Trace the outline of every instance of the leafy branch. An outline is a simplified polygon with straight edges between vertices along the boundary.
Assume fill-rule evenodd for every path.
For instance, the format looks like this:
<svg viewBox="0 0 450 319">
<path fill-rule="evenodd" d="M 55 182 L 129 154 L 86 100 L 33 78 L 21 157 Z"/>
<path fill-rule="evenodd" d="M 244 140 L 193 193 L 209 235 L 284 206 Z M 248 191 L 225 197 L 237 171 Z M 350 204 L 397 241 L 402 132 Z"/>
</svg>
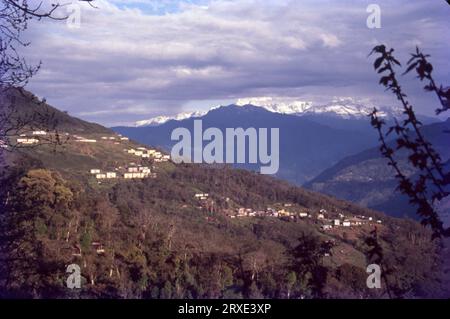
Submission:
<svg viewBox="0 0 450 319">
<path fill-rule="evenodd" d="M 381 153 L 388 161 L 388 165 L 394 169 L 398 183 L 397 189 L 408 196 L 411 203 L 417 206 L 417 213 L 422 219 L 422 224 L 431 227 L 433 231 L 433 238 L 444 236 L 450 237 L 450 228 L 445 228 L 434 206 L 435 203 L 450 195 L 446 188 L 450 180 L 450 173 L 444 171 L 441 157 L 424 136 L 421 130 L 422 124 L 417 118 L 413 108 L 397 79 L 395 68 L 401 67 L 401 63 L 393 56 L 394 49 L 387 50 L 383 44 L 374 48 L 370 54 L 379 54 L 374 63 L 374 67 L 378 74 L 382 74 L 379 83 L 394 94 L 403 107 L 403 113 L 407 117 L 401 122 L 395 119 L 395 124 L 389 127 L 386 134 L 383 129 L 386 124 L 378 115 L 376 107 L 371 114 L 371 124 L 378 132 L 378 137 L 381 144 L 380 149 Z M 416 48 L 416 51 L 408 62 L 405 74 L 415 70 L 420 81 L 428 81 L 424 88 L 427 92 L 435 92 L 442 107 L 436 110 L 437 115 L 449 109 L 450 90 L 437 85 L 432 75 L 433 67 L 427 59 L 429 57 Z M 413 180 L 403 173 L 394 155 L 401 150 L 406 150 L 409 154 L 408 161 L 419 172 L 417 180 Z M 396 133 L 395 148 L 387 143 L 386 139 L 392 133 Z"/>
</svg>

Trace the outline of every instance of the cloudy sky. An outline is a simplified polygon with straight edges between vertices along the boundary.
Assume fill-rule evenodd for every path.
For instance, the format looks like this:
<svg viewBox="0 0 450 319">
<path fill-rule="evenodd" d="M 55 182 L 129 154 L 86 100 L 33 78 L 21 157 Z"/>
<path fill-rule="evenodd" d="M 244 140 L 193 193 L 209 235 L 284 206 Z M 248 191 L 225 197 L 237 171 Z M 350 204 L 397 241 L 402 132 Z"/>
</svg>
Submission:
<svg viewBox="0 0 450 319">
<path fill-rule="evenodd" d="M 373 46 L 382 43 L 394 47 L 400 59 L 405 61 L 417 44 L 432 56 L 438 81 L 448 84 L 450 79 L 450 6 L 443 0 L 349 1 L 289 0 L 97 0 L 97 10 L 86 4 L 80 6 L 80 28 L 70 28 L 65 21 L 48 21 L 32 22 L 25 36 L 33 43 L 23 52 L 31 62 L 42 61 L 42 69 L 27 87 L 39 96 L 46 97 L 51 104 L 76 116 L 107 125 L 128 124 L 158 115 L 170 115 L 183 111 L 206 109 L 219 104 L 229 104 L 240 98 L 255 96 L 286 96 L 322 103 L 336 96 L 351 96 L 357 98 L 368 98 L 379 104 L 394 103 L 379 85 L 372 66 L 373 57 L 366 57 Z M 431 114 L 436 105 L 433 97 L 422 92 L 411 74 L 404 77 L 404 85 L 420 113 Z M 369 29 L 366 24 L 367 16 L 366 7 L 374 2 L 381 7 L 381 29 Z"/>
</svg>

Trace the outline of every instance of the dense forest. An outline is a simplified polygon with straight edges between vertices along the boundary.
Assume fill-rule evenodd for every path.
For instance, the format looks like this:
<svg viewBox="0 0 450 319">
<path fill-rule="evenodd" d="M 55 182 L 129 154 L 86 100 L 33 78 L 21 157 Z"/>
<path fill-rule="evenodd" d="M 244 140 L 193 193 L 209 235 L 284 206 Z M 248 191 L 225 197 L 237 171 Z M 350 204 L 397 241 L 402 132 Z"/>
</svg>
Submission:
<svg viewBox="0 0 450 319">
<path fill-rule="evenodd" d="M 15 169 L 9 169 L 8 185 L 2 184 L 9 189 L 8 202 L 2 213 L 2 254 L 0 290 L 3 297 L 64 298 L 360 298 L 387 297 L 386 290 L 371 290 L 367 288 L 364 262 L 358 261 L 357 253 L 365 256 L 369 248 L 365 242 L 366 234 L 355 238 L 332 238 L 322 233 L 312 224 L 263 218 L 233 222 L 222 213 L 234 205 L 259 208 L 279 202 L 289 202 L 311 211 L 321 207 L 376 216 L 383 216 L 347 203 L 312 193 L 279 181 L 250 172 L 235 170 L 226 167 L 214 168 L 195 165 L 180 165 L 161 171 L 157 179 L 148 179 L 137 182 L 121 182 L 106 188 L 89 187 L 82 179 L 67 179 L 59 172 L 39 167 L 39 161 L 25 161 Z M 390 289 L 399 297 L 432 297 L 444 293 L 440 280 L 439 244 L 430 241 L 430 233 L 413 221 L 390 219 L 380 237 L 385 263 L 390 268 L 386 277 Z M 66 286 L 66 266 L 73 263 L 81 265 L 83 278 L 82 289 L 69 290 Z M 199 207 L 192 195 L 198 190 L 204 190 L 214 194 L 215 207 Z M 355 251 L 343 260 L 333 259 L 333 253 L 341 240 L 343 245 L 349 245 Z"/>
</svg>

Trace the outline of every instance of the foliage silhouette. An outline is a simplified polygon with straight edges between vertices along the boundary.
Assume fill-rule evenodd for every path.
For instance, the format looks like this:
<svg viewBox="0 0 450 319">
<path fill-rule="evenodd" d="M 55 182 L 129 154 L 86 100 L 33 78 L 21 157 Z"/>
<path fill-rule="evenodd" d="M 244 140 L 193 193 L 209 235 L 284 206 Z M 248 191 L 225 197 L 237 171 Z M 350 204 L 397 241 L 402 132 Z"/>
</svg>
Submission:
<svg viewBox="0 0 450 319">
<path fill-rule="evenodd" d="M 394 49 L 387 50 L 385 45 L 378 45 L 369 53 L 378 55 L 374 62 L 374 67 L 378 74 L 382 74 L 379 83 L 394 94 L 403 107 L 404 121 L 395 120 L 395 124 L 391 126 L 384 132 L 385 121 L 379 117 L 377 108 L 370 114 L 372 126 L 378 131 L 379 140 L 381 143 L 380 150 L 382 154 L 388 161 L 388 165 L 394 169 L 398 183 L 398 189 L 409 197 L 410 203 L 417 206 L 417 213 L 422 219 L 422 225 L 430 226 L 433 231 L 432 238 L 450 237 L 450 228 L 446 228 L 440 218 L 436 208 L 437 203 L 449 196 L 448 186 L 450 182 L 450 172 L 445 172 L 441 157 L 423 135 L 421 131 L 422 124 L 417 118 L 413 108 L 397 79 L 395 68 L 401 67 L 401 63 L 393 55 Z M 450 88 L 445 88 L 437 85 L 432 75 L 433 67 L 428 60 L 429 55 L 424 54 L 416 47 L 416 52 L 411 54 L 411 58 L 407 63 L 405 74 L 415 70 L 420 81 L 426 81 L 424 88 L 428 92 L 434 92 L 438 98 L 440 105 L 436 110 L 436 114 L 440 114 L 450 109 Z M 419 172 L 418 177 L 415 181 L 403 172 L 395 158 L 396 153 L 405 149 L 409 154 L 408 159 L 410 164 Z M 392 133 L 396 133 L 395 148 L 387 142 L 387 138 Z"/>
</svg>

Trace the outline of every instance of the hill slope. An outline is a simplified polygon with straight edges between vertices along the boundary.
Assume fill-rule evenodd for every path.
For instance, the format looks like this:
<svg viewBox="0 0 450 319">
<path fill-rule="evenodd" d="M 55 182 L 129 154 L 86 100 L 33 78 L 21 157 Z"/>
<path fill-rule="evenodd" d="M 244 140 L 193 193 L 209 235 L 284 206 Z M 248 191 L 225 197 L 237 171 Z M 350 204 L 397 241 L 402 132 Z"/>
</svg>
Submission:
<svg viewBox="0 0 450 319">
<path fill-rule="evenodd" d="M 7 91 L 0 91 L 0 114 L 7 114 L 13 122 L 26 122 L 33 126 L 38 126 L 43 130 L 52 130 L 56 127 L 59 131 L 63 131 L 71 133 L 111 133 L 111 130 L 95 123 L 90 123 L 71 116 L 55 108 L 40 100 L 30 92 L 22 89 L 10 89 Z"/>
<path fill-rule="evenodd" d="M 397 183 L 394 177 L 395 175 L 391 168 L 387 166 L 387 161 L 380 154 L 379 149 L 375 147 L 344 159 L 332 167 L 326 170 L 317 177 L 305 185 L 307 188 L 357 203 L 364 206 L 386 212 L 390 215 L 402 217 L 406 215 L 413 218 L 417 218 L 413 207 L 408 203 L 408 199 L 395 190 Z M 444 122 L 430 124 L 423 127 L 423 132 L 425 136 L 432 144 L 439 153 L 445 162 L 450 158 L 450 139 L 445 136 L 444 131 L 450 130 L 450 119 Z M 397 160 L 406 172 L 408 176 L 412 176 L 416 173 L 414 169 L 409 166 L 406 152 L 400 152 Z"/>
</svg>

